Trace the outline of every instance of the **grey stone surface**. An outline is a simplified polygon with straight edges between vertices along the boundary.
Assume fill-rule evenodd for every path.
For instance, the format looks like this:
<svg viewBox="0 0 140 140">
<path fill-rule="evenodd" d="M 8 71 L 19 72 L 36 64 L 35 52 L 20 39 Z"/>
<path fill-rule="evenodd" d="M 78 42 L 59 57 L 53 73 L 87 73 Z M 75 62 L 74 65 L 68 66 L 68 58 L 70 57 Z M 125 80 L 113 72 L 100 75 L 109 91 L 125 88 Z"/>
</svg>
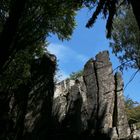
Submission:
<svg viewBox="0 0 140 140">
<path fill-rule="evenodd" d="M 86 91 L 87 102 L 86 111 L 87 115 L 86 115 L 84 120 L 87 121 L 88 126 L 87 126 L 91 132 L 96 129 L 97 123 L 97 115 L 98 99 L 98 89 L 96 77 L 95 70 L 95 64 L 93 59 L 91 59 L 85 64 L 84 68 L 84 72 L 83 76 L 86 88 L 87 93 Z"/>
<path fill-rule="evenodd" d="M 117 111 L 117 121 L 116 119 L 117 123 L 116 125 L 117 127 L 117 131 L 120 138 L 122 138 L 126 137 L 130 135 L 130 130 L 127 119 L 127 116 L 124 109 L 125 107 L 123 93 L 123 84 L 124 86 L 121 73 L 117 72 L 115 75 L 115 82 L 116 88 L 115 92 L 117 108 L 115 109 L 117 109 L 116 113 Z"/>
<path fill-rule="evenodd" d="M 132 138 L 135 140 L 140 140 L 140 128 L 139 130 L 135 130 L 133 133 Z"/>
<path fill-rule="evenodd" d="M 124 101 L 123 96 L 123 81 L 120 73 L 113 74 L 112 68 L 112 64 L 109 58 L 109 54 L 106 50 L 96 55 L 95 59 L 91 59 L 85 64 L 84 69 L 83 76 L 75 80 L 70 80 L 68 79 L 63 81 L 56 86 L 56 91 L 54 95 L 53 114 L 59 123 L 64 125 L 61 126 L 69 130 L 73 130 L 79 134 L 80 133 L 82 134 L 86 132 L 87 135 L 100 139 L 98 136 L 102 135 L 109 139 L 116 139 L 127 138 L 130 134 L 130 129 L 128 125 L 127 118 L 125 111 Z"/>
<path fill-rule="evenodd" d="M 115 91 L 114 77 L 112 71 L 112 65 L 110 61 L 109 60 L 109 55 L 107 51 L 103 51 L 105 52 L 100 53 L 96 56 L 96 60 L 95 64 L 97 73 L 97 77 L 99 89 L 98 94 L 99 98 L 99 102 L 98 106 L 99 106 L 98 114 L 98 118 L 99 126 L 98 124 L 99 129 L 107 129 L 112 128 L 113 116 L 112 117 L 114 105 L 114 89 Z"/>
</svg>

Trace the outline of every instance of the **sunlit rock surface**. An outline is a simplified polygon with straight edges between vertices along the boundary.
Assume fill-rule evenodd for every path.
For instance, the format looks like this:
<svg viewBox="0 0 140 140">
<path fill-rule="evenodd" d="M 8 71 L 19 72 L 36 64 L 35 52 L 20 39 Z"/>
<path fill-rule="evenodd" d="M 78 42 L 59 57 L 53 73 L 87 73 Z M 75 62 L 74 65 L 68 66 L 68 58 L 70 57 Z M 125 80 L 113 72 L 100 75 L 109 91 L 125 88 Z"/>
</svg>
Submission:
<svg viewBox="0 0 140 140">
<path fill-rule="evenodd" d="M 97 139 L 123 139 L 127 138 L 130 134 L 130 130 L 127 119 L 124 102 L 123 95 L 123 81 L 120 73 L 113 74 L 112 67 L 112 63 L 110 62 L 109 55 L 107 51 L 103 51 L 96 55 L 95 59 L 91 59 L 85 64 L 84 69 L 83 76 L 75 80 L 71 80 L 67 79 L 57 84 L 54 95 L 53 106 L 53 112 L 52 110 L 54 120 L 55 132 L 59 134 L 60 133 L 68 136 L 68 134 L 72 135 L 76 137 L 76 136 L 80 139 L 88 139 L 92 138 Z M 64 137 L 66 136 L 61 136 Z"/>
</svg>

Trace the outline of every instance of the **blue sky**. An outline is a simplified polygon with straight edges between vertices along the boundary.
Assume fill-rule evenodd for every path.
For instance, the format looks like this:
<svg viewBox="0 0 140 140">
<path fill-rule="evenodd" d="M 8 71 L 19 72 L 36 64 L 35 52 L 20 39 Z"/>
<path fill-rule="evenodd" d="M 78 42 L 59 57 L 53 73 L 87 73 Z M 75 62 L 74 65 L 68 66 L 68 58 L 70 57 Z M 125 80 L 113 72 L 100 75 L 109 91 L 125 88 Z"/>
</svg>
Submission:
<svg viewBox="0 0 140 140">
<path fill-rule="evenodd" d="M 93 12 L 86 9 L 81 9 L 78 13 L 76 17 L 77 27 L 76 27 L 70 40 L 68 41 L 60 41 L 56 36 L 52 35 L 49 39 L 50 44 L 48 48 L 49 51 L 57 56 L 58 61 L 59 73 L 58 75 L 61 75 L 61 79 L 64 79 L 69 76 L 70 73 L 83 69 L 84 65 L 88 59 L 92 58 L 90 57 L 95 57 L 95 55 L 101 51 L 106 50 L 110 51 L 110 58 L 113 65 L 113 69 L 115 69 L 120 64 L 116 57 L 112 54 L 111 49 L 110 47 L 109 49 L 109 40 L 106 39 L 105 20 L 99 18 L 95 24 L 93 28 L 89 29 L 85 28 L 86 23 Z M 134 100 L 140 102 L 140 94 L 139 90 L 140 84 L 140 74 L 138 73 L 134 80 L 130 83 L 124 91 L 124 94 L 127 95 Z M 129 81 L 135 70 L 129 69 L 128 71 L 124 71 L 123 76 L 125 86 Z"/>
</svg>

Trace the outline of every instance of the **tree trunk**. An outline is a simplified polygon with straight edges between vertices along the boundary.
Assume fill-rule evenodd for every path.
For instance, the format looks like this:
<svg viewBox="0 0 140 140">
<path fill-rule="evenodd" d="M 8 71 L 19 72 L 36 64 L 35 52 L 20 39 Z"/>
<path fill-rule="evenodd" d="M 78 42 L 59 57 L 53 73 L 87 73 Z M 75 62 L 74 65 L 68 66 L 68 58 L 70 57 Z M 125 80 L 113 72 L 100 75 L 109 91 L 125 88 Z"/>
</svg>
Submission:
<svg viewBox="0 0 140 140">
<path fill-rule="evenodd" d="M 132 4 L 133 12 L 134 14 L 138 25 L 139 27 L 139 31 L 140 29 L 140 7 L 139 0 L 130 0 L 131 6 Z"/>
<path fill-rule="evenodd" d="M 14 0 L 14 3 L 13 0 L 11 0 L 11 8 L 9 13 L 9 17 L 8 17 L 3 29 L 2 33 L 0 35 L 0 69 L 1 71 L 3 67 L 7 61 L 10 55 L 9 48 L 12 50 L 14 49 L 9 47 L 11 46 L 11 45 L 16 34 L 18 27 L 19 21 L 21 17 L 25 7 L 26 1 L 27 0 Z"/>
</svg>

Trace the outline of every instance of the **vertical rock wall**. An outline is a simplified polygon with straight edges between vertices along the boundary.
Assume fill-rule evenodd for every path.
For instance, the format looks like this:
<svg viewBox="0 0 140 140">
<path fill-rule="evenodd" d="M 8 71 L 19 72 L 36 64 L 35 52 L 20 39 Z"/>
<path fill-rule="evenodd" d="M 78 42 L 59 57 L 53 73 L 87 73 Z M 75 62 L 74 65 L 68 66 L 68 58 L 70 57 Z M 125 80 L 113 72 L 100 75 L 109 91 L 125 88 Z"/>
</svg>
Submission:
<svg viewBox="0 0 140 140">
<path fill-rule="evenodd" d="M 107 50 L 96 55 L 95 60 L 91 59 L 85 64 L 84 69 L 83 76 L 75 80 L 70 80 L 68 79 L 61 82 L 56 86 L 56 91 L 54 95 L 53 108 L 53 114 L 55 130 L 55 134 L 63 133 L 65 135 L 70 134 L 70 136 L 83 136 L 79 139 L 85 138 L 89 139 L 91 138 L 100 139 L 104 138 L 105 139 L 116 139 L 127 138 L 130 134 L 130 130 L 128 125 L 127 118 L 125 111 L 124 101 L 123 96 L 123 81 L 120 73 L 113 74 L 112 65 L 109 59 L 109 55 Z"/>
<path fill-rule="evenodd" d="M 123 82 L 122 78 L 121 73 L 116 73 L 115 76 L 115 83 L 116 87 L 115 92 L 115 104 L 116 108 L 115 106 L 114 111 L 117 113 L 115 114 L 114 115 L 114 127 L 116 127 L 116 130 L 119 137 L 121 138 L 126 137 L 129 133 L 130 135 L 130 130 L 128 126 L 127 118 L 126 113 L 124 113 L 125 111 L 124 110 L 125 106 L 123 96 Z"/>
</svg>

